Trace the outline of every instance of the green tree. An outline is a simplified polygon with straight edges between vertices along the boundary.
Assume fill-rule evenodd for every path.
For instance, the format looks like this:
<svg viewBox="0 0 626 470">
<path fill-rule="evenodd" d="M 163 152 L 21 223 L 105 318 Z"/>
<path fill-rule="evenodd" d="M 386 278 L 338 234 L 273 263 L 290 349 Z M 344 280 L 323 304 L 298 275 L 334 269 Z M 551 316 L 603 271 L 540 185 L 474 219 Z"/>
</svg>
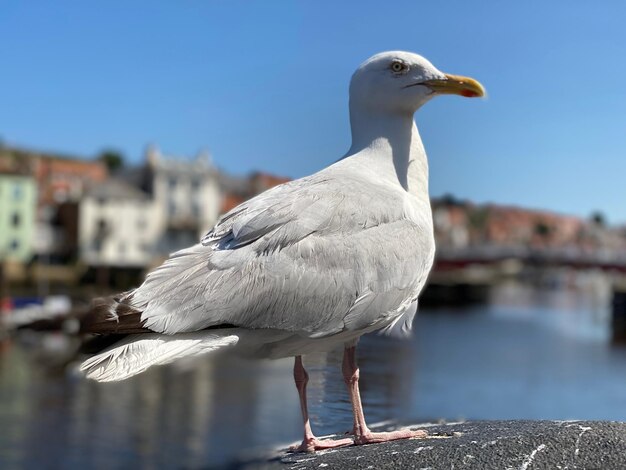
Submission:
<svg viewBox="0 0 626 470">
<path fill-rule="evenodd" d="M 534 231 L 536 235 L 540 236 L 542 238 L 546 238 L 551 234 L 553 230 L 552 227 L 545 222 L 543 221 L 537 221 L 534 227 Z"/>
<path fill-rule="evenodd" d="M 600 227 L 604 227 L 607 225 L 607 221 L 605 216 L 602 212 L 598 211 L 594 211 L 591 215 L 590 218 L 591 222 L 595 225 Z"/>
<path fill-rule="evenodd" d="M 482 232 L 486 230 L 489 217 L 490 213 L 489 209 L 485 207 L 478 207 L 474 208 L 469 208 L 469 223 L 472 228 L 478 231 Z"/>
<path fill-rule="evenodd" d="M 446 193 L 440 198 L 440 202 L 446 206 L 463 206 L 463 202 L 452 194 L 450 193 Z"/>
<path fill-rule="evenodd" d="M 103 151 L 98 155 L 97 159 L 105 164 L 110 172 L 114 172 L 124 167 L 125 165 L 125 158 L 119 151 L 113 150 L 108 149 Z"/>
</svg>

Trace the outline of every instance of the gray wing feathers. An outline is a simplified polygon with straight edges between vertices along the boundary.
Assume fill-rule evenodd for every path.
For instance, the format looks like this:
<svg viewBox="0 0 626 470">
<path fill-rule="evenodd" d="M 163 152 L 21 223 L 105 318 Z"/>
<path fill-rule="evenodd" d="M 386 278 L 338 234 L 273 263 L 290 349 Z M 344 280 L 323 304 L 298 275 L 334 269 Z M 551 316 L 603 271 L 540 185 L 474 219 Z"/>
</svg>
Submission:
<svg viewBox="0 0 626 470">
<path fill-rule="evenodd" d="M 391 315 L 420 289 L 419 263 L 428 257 L 417 242 L 429 230 L 404 217 L 402 199 L 390 206 L 388 198 L 400 198 L 393 190 L 367 191 L 368 184 L 348 177 L 340 183 L 320 177 L 300 180 L 277 187 L 243 204 L 224 216 L 200 244 L 176 253 L 158 269 L 147 277 L 143 285 L 132 294 L 135 308 L 142 308 L 144 325 L 152 330 L 170 334 L 197 330 L 214 325 L 227 324 L 251 328 L 270 328 L 296 332 L 310 336 L 323 336 L 349 329 L 360 329 L 384 320 L 381 315 Z"/>
</svg>

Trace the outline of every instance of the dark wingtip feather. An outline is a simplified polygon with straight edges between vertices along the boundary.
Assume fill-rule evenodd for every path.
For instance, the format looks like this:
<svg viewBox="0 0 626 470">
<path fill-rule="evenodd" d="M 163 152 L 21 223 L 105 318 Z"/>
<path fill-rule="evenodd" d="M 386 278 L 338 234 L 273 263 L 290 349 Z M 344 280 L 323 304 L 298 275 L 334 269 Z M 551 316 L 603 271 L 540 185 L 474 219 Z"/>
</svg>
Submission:
<svg viewBox="0 0 626 470">
<path fill-rule="evenodd" d="M 85 333 L 110 334 L 119 335 L 150 332 L 151 330 L 144 327 L 141 318 L 141 311 L 131 306 L 132 295 L 132 291 L 107 297 L 95 298 L 92 302 L 90 310 L 81 318 L 81 325 L 80 332 Z"/>
</svg>

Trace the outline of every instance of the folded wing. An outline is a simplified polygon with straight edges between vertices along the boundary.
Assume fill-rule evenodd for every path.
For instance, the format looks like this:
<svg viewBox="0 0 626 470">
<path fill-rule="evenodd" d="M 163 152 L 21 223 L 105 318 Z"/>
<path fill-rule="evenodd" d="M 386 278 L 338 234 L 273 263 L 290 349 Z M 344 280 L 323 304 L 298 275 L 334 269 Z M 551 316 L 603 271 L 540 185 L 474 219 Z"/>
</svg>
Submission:
<svg viewBox="0 0 626 470">
<path fill-rule="evenodd" d="M 224 216 L 199 244 L 174 254 L 121 302 L 134 312 L 141 312 L 141 326 L 157 332 L 169 334 L 195 331 L 222 325 L 250 328 L 278 329 L 313 337 L 329 335 L 348 329 L 355 330 L 385 321 L 398 310 L 414 301 L 427 273 L 431 260 L 419 241 L 430 236 L 428 227 L 406 217 L 404 194 L 395 186 L 373 185 L 371 181 L 335 171 L 334 178 L 327 178 L 324 172 L 274 188 L 239 206 Z"/>
</svg>

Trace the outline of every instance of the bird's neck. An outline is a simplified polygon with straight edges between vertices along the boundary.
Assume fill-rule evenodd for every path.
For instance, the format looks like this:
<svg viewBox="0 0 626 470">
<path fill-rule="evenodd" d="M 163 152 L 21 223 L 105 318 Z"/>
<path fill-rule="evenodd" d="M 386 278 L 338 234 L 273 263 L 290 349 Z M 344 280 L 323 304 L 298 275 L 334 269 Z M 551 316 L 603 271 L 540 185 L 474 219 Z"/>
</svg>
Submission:
<svg viewBox="0 0 626 470">
<path fill-rule="evenodd" d="M 381 172 L 380 177 L 395 179 L 407 192 L 417 196 L 428 197 L 428 164 L 425 151 L 415 123 L 412 114 L 388 113 L 376 112 L 360 109 L 351 106 L 350 118 L 352 134 L 352 145 L 346 156 L 353 156 L 373 160 L 369 165 Z"/>
</svg>

